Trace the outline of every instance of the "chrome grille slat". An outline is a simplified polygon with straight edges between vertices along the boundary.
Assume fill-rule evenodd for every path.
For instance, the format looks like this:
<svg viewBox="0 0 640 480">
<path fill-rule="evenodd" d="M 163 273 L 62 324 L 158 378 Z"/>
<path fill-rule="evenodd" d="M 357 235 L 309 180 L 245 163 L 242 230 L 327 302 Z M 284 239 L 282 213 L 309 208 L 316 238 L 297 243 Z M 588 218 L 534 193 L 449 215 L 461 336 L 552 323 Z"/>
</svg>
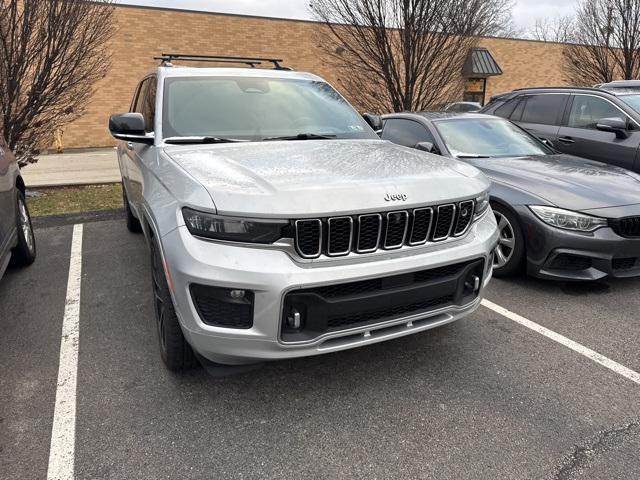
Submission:
<svg viewBox="0 0 640 480">
<path fill-rule="evenodd" d="M 358 232 L 356 252 L 359 253 L 370 253 L 376 251 L 379 246 L 382 229 L 382 214 L 368 214 L 358 216 Z"/>
<path fill-rule="evenodd" d="M 427 207 L 428 208 L 414 209 L 412 217 L 412 224 L 411 233 L 409 236 L 409 245 L 414 246 L 421 245 L 427 242 L 429 236 L 433 225 L 433 208 Z"/>
<path fill-rule="evenodd" d="M 299 254 L 304 258 L 316 258 L 320 256 L 322 251 L 322 221 L 318 219 L 311 219 L 307 220 L 297 220 L 295 223 L 296 237 L 295 244 Z"/>
<path fill-rule="evenodd" d="M 295 247 L 301 258 L 312 259 L 325 255 L 329 257 L 345 256 L 354 253 L 362 254 L 375 252 L 380 249 L 389 250 L 399 249 L 405 246 L 414 247 L 453 238 L 461 237 L 467 233 L 473 223 L 475 204 L 474 200 L 465 200 L 460 202 L 430 207 L 425 207 L 408 210 L 400 210 L 382 213 L 364 214 L 356 216 L 340 216 L 321 219 L 302 219 L 294 221 L 295 237 Z"/>
<path fill-rule="evenodd" d="M 385 236 L 383 244 L 383 248 L 388 250 L 400 248 L 404 245 L 407 233 L 409 216 L 408 211 L 395 211 L 391 212 L 388 212 L 385 217 Z"/>
<path fill-rule="evenodd" d="M 333 217 L 327 220 L 328 231 L 327 238 L 327 256 L 339 256 L 348 255 L 352 249 L 353 227 L 353 221 L 352 217 L 346 216 L 344 217 Z"/>
<path fill-rule="evenodd" d="M 457 237 L 465 234 L 471 225 L 474 213 L 474 202 L 470 200 L 459 203 L 458 214 L 456 218 L 455 228 L 453 234 L 453 236 Z"/>
<path fill-rule="evenodd" d="M 456 208 L 455 204 L 449 204 L 445 205 L 441 205 L 437 207 L 437 215 L 432 241 L 441 241 L 447 239 L 451 234 L 454 227 Z"/>
</svg>

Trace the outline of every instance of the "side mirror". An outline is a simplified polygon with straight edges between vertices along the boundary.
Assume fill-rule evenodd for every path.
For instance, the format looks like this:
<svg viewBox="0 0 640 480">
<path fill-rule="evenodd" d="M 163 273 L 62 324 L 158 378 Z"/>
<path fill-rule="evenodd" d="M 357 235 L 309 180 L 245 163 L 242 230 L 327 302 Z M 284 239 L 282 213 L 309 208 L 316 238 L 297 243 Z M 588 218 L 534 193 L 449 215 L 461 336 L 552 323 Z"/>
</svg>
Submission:
<svg viewBox="0 0 640 480">
<path fill-rule="evenodd" d="M 420 142 L 416 144 L 415 148 L 418 150 L 434 154 L 440 154 L 439 150 L 438 149 L 433 143 L 429 142 Z"/>
<path fill-rule="evenodd" d="M 109 125 L 109 129 L 112 136 L 117 139 L 134 143 L 140 143 L 148 145 L 152 145 L 155 139 L 151 136 L 147 136 L 145 129 L 145 120 L 141 113 L 126 113 L 124 114 L 118 114 L 110 116 Z"/>
<path fill-rule="evenodd" d="M 596 128 L 601 131 L 615 133 L 617 139 L 625 139 L 629 137 L 629 134 L 627 130 L 627 125 L 625 121 L 616 117 L 611 118 L 604 118 L 597 121 Z"/>
<path fill-rule="evenodd" d="M 365 121 L 370 125 L 372 129 L 378 133 L 378 132 L 382 130 L 383 126 L 382 120 L 380 116 L 378 115 L 373 114 L 369 113 L 365 113 L 362 115 Z"/>
</svg>

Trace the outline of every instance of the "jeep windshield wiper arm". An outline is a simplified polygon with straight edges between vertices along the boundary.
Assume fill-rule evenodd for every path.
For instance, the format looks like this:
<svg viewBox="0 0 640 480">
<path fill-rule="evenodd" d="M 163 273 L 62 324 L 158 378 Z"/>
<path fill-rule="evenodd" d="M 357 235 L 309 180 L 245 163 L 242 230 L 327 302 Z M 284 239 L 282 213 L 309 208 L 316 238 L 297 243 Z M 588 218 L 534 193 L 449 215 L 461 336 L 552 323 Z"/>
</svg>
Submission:
<svg viewBox="0 0 640 480">
<path fill-rule="evenodd" d="M 164 139 L 164 143 L 175 144 L 209 144 L 226 143 L 230 143 L 245 142 L 245 140 L 226 138 L 207 136 L 186 136 L 182 137 L 171 137 Z"/>
<path fill-rule="evenodd" d="M 336 135 L 329 134 L 300 133 L 296 135 L 291 136 L 271 137 L 264 138 L 263 141 L 275 141 L 282 140 L 286 141 L 305 140 L 331 139 L 337 138 Z"/>
<path fill-rule="evenodd" d="M 463 159 L 478 159 L 491 158 L 490 156 L 486 155 L 480 155 L 468 154 L 466 155 L 457 155 L 456 158 Z"/>
</svg>

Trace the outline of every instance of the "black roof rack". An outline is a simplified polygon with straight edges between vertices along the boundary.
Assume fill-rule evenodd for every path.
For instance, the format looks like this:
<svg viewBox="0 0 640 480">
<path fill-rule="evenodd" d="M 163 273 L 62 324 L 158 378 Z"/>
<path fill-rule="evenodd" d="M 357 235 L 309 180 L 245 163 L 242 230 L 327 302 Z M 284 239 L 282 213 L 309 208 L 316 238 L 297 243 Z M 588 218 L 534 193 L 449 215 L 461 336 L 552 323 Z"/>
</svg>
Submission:
<svg viewBox="0 0 640 480">
<path fill-rule="evenodd" d="M 280 65 L 283 61 L 282 59 L 247 57 L 241 57 L 214 55 L 200 55 L 190 54 L 168 53 L 163 53 L 158 57 L 154 57 L 155 60 L 159 60 L 163 62 L 163 64 L 169 64 L 173 62 L 173 60 L 179 60 L 196 62 L 229 63 L 249 65 L 252 69 L 263 63 L 272 63 L 275 70 L 285 70 L 289 71 L 293 69 Z"/>
<path fill-rule="evenodd" d="M 587 87 L 562 86 L 561 86 L 553 86 L 549 87 L 534 87 L 518 88 L 513 90 L 513 92 L 516 92 L 530 90 L 579 90 L 596 91 L 601 93 L 603 90 L 599 88 Z"/>
</svg>

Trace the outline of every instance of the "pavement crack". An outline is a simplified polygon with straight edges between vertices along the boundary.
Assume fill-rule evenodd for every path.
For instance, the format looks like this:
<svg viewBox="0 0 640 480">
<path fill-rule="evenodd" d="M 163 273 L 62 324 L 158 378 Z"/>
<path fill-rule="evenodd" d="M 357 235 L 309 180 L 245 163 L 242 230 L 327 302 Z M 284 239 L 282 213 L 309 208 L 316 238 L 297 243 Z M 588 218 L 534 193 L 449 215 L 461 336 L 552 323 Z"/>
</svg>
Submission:
<svg viewBox="0 0 640 480">
<path fill-rule="evenodd" d="M 600 431 L 592 440 L 580 445 L 576 445 L 573 452 L 564 459 L 558 470 L 553 476 L 553 480 L 569 480 L 577 478 L 586 470 L 588 469 L 591 463 L 599 454 L 617 446 L 624 442 L 628 435 L 636 432 L 640 433 L 640 420 L 636 420 L 620 426 L 615 426 L 607 430 Z"/>
</svg>

